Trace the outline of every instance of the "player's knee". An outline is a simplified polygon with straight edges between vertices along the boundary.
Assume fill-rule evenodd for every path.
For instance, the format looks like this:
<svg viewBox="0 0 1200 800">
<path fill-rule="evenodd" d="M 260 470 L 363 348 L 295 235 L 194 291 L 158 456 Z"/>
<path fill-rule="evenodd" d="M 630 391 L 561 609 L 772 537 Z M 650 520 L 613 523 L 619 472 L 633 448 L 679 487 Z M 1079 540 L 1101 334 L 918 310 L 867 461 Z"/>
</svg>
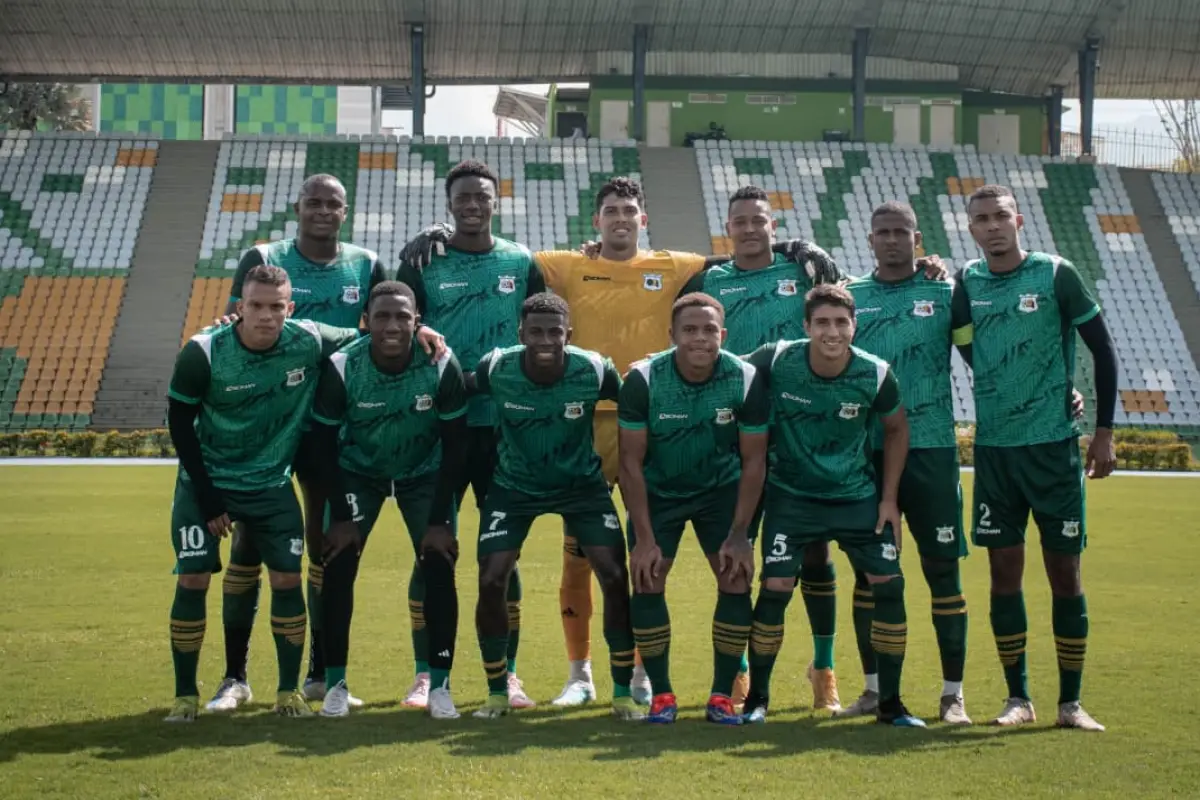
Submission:
<svg viewBox="0 0 1200 800">
<path fill-rule="evenodd" d="M 718 588 L 719 592 L 727 594 L 748 594 L 750 591 L 750 584 L 748 579 L 744 575 L 740 574 L 735 578 L 727 575 L 718 575 Z"/>
<path fill-rule="evenodd" d="M 191 590 L 207 590 L 211 581 L 211 573 L 198 573 L 196 574 L 181 574 L 177 576 L 177 582 L 180 587 Z"/>
<path fill-rule="evenodd" d="M 325 588 L 331 585 L 345 585 L 353 582 L 356 578 L 358 565 L 360 560 L 355 552 L 351 549 L 347 548 L 321 567 L 321 582 Z"/>
<path fill-rule="evenodd" d="M 922 570 L 928 582 L 932 582 L 954 576 L 959 571 L 959 565 L 957 559 L 946 559 L 922 557 L 921 562 Z"/>
<path fill-rule="evenodd" d="M 868 578 L 873 596 L 876 601 L 885 600 L 902 601 L 904 596 L 905 581 L 901 575 L 883 576 L 868 574 Z"/>
<path fill-rule="evenodd" d="M 501 602 L 507 591 L 508 580 L 512 567 L 506 558 L 497 558 L 493 556 L 487 558 L 480 564 L 479 577 L 479 595 L 481 600 L 485 597 L 501 599 L 494 602 Z M 429 576 L 426 572 L 426 582 Z"/>
<path fill-rule="evenodd" d="M 993 594 L 1011 594 L 1021 591 L 1024 568 L 1024 548 L 1019 546 L 1004 548 L 996 548 L 989 550 L 989 561 L 992 589 Z"/>
<path fill-rule="evenodd" d="M 285 572 L 269 571 L 269 580 L 272 590 L 282 591 L 300 587 L 302 580 L 302 575 L 298 572 Z"/>
<path fill-rule="evenodd" d="M 603 593 L 607 595 L 613 592 L 628 592 L 628 572 L 623 558 L 618 558 L 612 551 L 605 551 L 596 554 L 591 560 L 592 568 Z M 660 580 L 665 580 L 665 576 L 660 576 Z"/>
<path fill-rule="evenodd" d="M 455 581 L 454 566 L 443 554 L 431 548 L 423 550 L 421 562 L 421 571 L 424 577 L 424 582 L 427 589 L 449 589 L 453 590 Z"/>
<path fill-rule="evenodd" d="M 869 590 L 870 584 L 866 573 L 860 570 L 855 570 L 855 589 Z"/>
<path fill-rule="evenodd" d="M 778 577 L 767 578 L 762 581 L 762 588 L 773 592 L 788 593 L 793 592 L 796 584 L 796 578 L 792 577 L 788 578 Z"/>
<path fill-rule="evenodd" d="M 816 542 L 809 544 L 803 548 L 801 555 L 801 565 L 808 568 L 823 567 L 831 562 L 831 553 L 827 542 Z"/>
<path fill-rule="evenodd" d="M 1048 577 L 1053 595 L 1059 597 L 1074 597 L 1082 594 L 1082 583 L 1080 567 L 1080 558 L 1078 554 L 1057 553 L 1050 551 L 1044 551 L 1044 558 Z"/>
</svg>

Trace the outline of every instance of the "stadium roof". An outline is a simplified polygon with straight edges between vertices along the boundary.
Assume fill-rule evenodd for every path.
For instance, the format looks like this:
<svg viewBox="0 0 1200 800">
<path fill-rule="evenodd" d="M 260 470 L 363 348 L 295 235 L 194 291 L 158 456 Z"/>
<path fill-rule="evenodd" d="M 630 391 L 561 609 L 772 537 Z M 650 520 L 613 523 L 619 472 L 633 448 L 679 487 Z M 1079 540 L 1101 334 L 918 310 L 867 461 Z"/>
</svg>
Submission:
<svg viewBox="0 0 1200 800">
<path fill-rule="evenodd" d="M 1 0 L 0 13 L 0 74 L 15 78 L 202 80 L 213 82 L 392 83 L 410 78 L 408 23 L 424 22 L 427 77 L 433 83 L 516 83 L 579 79 L 598 74 L 627 74 L 634 23 L 650 24 L 650 74 L 684 76 L 707 64 L 706 75 L 811 76 L 817 68 L 845 77 L 854 26 L 872 27 L 870 77 L 901 78 L 924 74 L 910 61 L 943 65 L 941 72 L 969 88 L 1039 95 L 1056 82 L 1073 91 L 1077 51 L 1090 35 L 1103 38 L 1097 92 L 1102 97 L 1194 97 L 1200 95 L 1200 2 L 1189 0 L 943 0 L 757 0 L 304 0 Z M 799 54 L 834 54 L 817 62 Z"/>
</svg>

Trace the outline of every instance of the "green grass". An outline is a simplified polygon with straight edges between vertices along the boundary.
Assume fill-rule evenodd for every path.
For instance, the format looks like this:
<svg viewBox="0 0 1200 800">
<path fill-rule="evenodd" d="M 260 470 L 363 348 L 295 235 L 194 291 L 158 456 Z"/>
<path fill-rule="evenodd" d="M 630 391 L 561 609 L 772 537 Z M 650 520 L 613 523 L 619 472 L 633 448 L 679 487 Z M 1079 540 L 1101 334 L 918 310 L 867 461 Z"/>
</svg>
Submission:
<svg viewBox="0 0 1200 800">
<path fill-rule="evenodd" d="M 811 650 L 802 605 L 797 598 L 775 679 L 773 716 L 765 727 L 718 729 L 700 721 L 710 675 L 709 622 L 715 589 L 694 544 L 686 546 L 669 589 L 674 631 L 673 672 L 684 718 L 671 729 L 619 724 L 601 707 L 562 714 L 539 709 L 497 721 L 438 723 L 396 705 L 412 674 L 405 591 L 412 555 L 394 508 L 385 513 L 366 553 L 360 581 L 350 667 L 351 686 L 369 707 L 346 720 L 281 721 L 260 704 L 232 718 L 203 717 L 190 727 L 160 723 L 173 690 L 166 619 L 173 592 L 168 527 L 173 471 L 164 467 L 0 467 L 0 697 L 0 773 L 5 797 L 171 798 L 348 797 L 634 797 L 645 793 L 684 796 L 956 797 L 1192 795 L 1200 769 L 1200 690 L 1190 676 L 1198 660 L 1194 565 L 1200 561 L 1192 483 L 1181 479 L 1120 477 L 1090 486 L 1091 544 L 1084 562 L 1092 625 L 1084 688 L 1085 704 L 1110 730 L 1098 735 L 1052 729 L 1057 678 L 1049 620 L 1049 594 L 1037 556 L 1031 552 L 1028 586 L 1031 683 L 1041 722 L 1024 730 L 891 730 L 867 722 L 822 720 L 803 708 L 811 696 L 802 674 Z M 562 685 L 564 660 L 557 606 L 560 548 L 558 521 L 545 517 L 536 526 L 522 560 L 525 590 L 520 670 L 529 693 L 544 704 Z M 971 621 L 965 697 L 977 723 L 996 713 L 1005 694 L 987 620 L 986 556 L 975 550 L 964 566 Z M 914 712 L 933 717 L 941 684 L 925 589 L 912 547 L 905 547 L 910 630 L 904 694 Z M 473 710 L 486 692 L 471 623 L 476 572 L 469 544 L 461 561 L 463 609 L 455 692 L 462 711 Z M 848 567 L 837 557 L 842 583 L 837 655 L 844 702 L 860 689 L 849 609 Z M 252 646 L 251 680 L 263 702 L 273 697 L 276 669 L 263 607 Z M 215 584 L 200 674 L 210 695 L 221 675 L 220 596 Z M 610 692 L 598 619 L 593 625 L 600 696 Z M 464 542 L 473 542 L 474 511 L 466 515 Z"/>
</svg>

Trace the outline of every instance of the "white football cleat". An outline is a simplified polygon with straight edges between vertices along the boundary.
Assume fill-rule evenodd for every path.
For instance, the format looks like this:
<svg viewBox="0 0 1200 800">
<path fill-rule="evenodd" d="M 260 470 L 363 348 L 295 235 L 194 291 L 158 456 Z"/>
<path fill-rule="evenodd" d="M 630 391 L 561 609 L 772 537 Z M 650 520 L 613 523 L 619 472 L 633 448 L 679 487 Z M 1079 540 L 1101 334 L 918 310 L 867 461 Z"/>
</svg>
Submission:
<svg viewBox="0 0 1200 800">
<path fill-rule="evenodd" d="M 408 689 L 402 702 L 403 706 L 415 708 L 426 708 L 428 704 L 430 692 L 430 673 L 423 672 L 416 675 L 413 683 Z"/>
<path fill-rule="evenodd" d="M 596 692 L 594 684 L 591 680 L 585 680 L 573 678 L 567 681 L 559 695 L 552 701 L 552 705 L 562 708 L 576 707 L 584 705 L 596 699 Z"/>
<path fill-rule="evenodd" d="M 350 693 L 344 680 L 338 682 L 334 687 L 326 692 L 322 707 L 319 712 L 322 717 L 341 718 L 349 715 L 350 707 L 349 699 Z"/>
<path fill-rule="evenodd" d="M 642 706 L 646 706 L 650 705 L 653 695 L 652 686 L 643 665 L 635 665 L 630 686 L 632 696 L 635 703 Z"/>
<path fill-rule="evenodd" d="M 249 703 L 254 698 L 250 686 L 246 682 L 233 678 L 225 678 L 219 686 L 214 696 L 205 706 L 208 711 L 222 713 L 232 712 L 242 705 Z"/>
<path fill-rule="evenodd" d="M 1032 702 L 1025 698 L 1010 697 L 1006 701 L 1002 712 L 993 720 L 991 724 L 1002 726 L 1015 726 L 1036 722 L 1036 716 Z"/>
<path fill-rule="evenodd" d="M 960 695 L 944 695 L 940 698 L 939 707 L 940 718 L 943 723 L 951 725 L 971 725 L 972 721 L 965 711 L 964 698 Z"/>
<path fill-rule="evenodd" d="M 1099 723 L 1083 709 L 1078 701 L 1059 704 L 1056 727 L 1069 728 L 1074 728 L 1087 731 L 1103 732 L 1106 727 Z"/>
<path fill-rule="evenodd" d="M 877 712 L 879 705 L 879 693 L 869 690 L 865 690 L 850 706 L 840 707 L 831 714 L 835 718 L 849 718 L 863 716 L 874 716 Z"/>
<path fill-rule="evenodd" d="M 442 720 L 458 719 L 460 715 L 455 706 L 449 688 L 439 687 L 429 692 L 427 708 L 429 716 L 433 719 Z"/>
<path fill-rule="evenodd" d="M 507 687 L 509 703 L 510 707 L 514 709 L 523 709 L 536 707 L 536 702 L 531 699 L 524 691 L 522 682 L 515 673 L 509 673 Z"/>
</svg>

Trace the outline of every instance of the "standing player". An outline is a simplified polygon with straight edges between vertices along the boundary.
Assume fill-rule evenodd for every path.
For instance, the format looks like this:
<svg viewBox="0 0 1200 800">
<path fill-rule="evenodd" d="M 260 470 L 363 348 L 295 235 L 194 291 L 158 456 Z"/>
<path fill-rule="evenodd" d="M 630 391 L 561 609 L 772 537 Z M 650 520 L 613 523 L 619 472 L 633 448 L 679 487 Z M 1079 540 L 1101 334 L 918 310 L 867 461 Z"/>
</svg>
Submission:
<svg viewBox="0 0 1200 800">
<path fill-rule="evenodd" d="M 1079 704 L 1089 622 L 1079 566 L 1086 539 L 1083 476 L 1078 440 L 1079 429 L 1070 412 L 1076 329 L 1094 357 L 1097 395 L 1096 430 L 1087 451 L 1086 475 L 1096 480 L 1108 476 L 1116 465 L 1111 432 L 1117 392 L 1117 361 L 1100 310 L 1073 265 L 1057 256 L 1023 250 L 1018 236 L 1024 221 L 1010 188 L 985 185 L 970 196 L 967 206 L 971 233 L 987 257 L 967 264 L 959 275 L 953 298 L 956 344 L 970 345 L 977 416 L 973 534 L 975 546 L 988 548 L 991 571 L 991 622 L 1010 695 L 995 723 L 1007 726 L 1036 721 L 1026 674 L 1027 620 L 1022 588 L 1027 520 L 1031 510 L 1041 535 L 1043 556 L 1053 597 L 1053 627 L 1058 655 L 1060 688 L 1057 725 L 1093 731 L 1105 730 Z"/>
<path fill-rule="evenodd" d="M 623 373 L 646 354 L 667 348 L 672 304 L 687 281 L 707 265 L 726 261 L 724 256 L 708 257 L 671 251 L 646 251 L 638 249 L 639 234 L 648 223 L 642 187 L 633 179 L 617 177 L 602 185 L 597 194 L 593 223 L 601 235 L 598 258 L 567 250 L 535 253 L 550 290 L 567 300 L 572 308 L 577 346 L 608 354 Z M 552 704 L 562 707 L 581 705 L 595 698 L 590 659 L 590 621 L 592 613 L 591 570 L 573 538 L 565 534 L 560 604 L 570 668 L 567 683 Z M 616 480 L 618 469 L 618 428 L 615 404 L 603 403 L 597 408 L 595 438 L 605 477 L 611 486 Z M 816 282 L 839 281 L 841 275 L 827 254 L 805 240 L 776 244 Z M 400 258 L 416 267 L 428 262 L 433 245 L 444 242 L 449 232 L 445 226 L 432 226 L 409 243 Z M 637 669 L 634 680 L 634 696 L 642 705 L 650 701 L 650 686 L 643 670 Z"/>
<path fill-rule="evenodd" d="M 499 180 L 491 167 L 476 161 L 464 161 L 450 170 L 445 179 L 447 207 L 456 224 L 444 254 L 435 256 L 423 272 L 406 263 L 400 267 L 398 278 L 413 288 L 418 312 L 427 323 L 443 331 L 462 363 L 473 366 L 493 348 L 515 346 L 522 301 L 545 290 L 542 274 L 526 247 L 491 235 L 492 218 L 498 204 Z M 482 509 L 495 466 L 496 412 L 488 397 L 476 396 L 469 399 L 467 422 L 469 429 L 469 457 L 461 486 L 455 488 L 460 503 L 470 484 L 478 506 Z M 413 708 L 426 706 L 432 678 L 425 630 L 422 573 L 415 565 L 409 591 L 417 675 L 403 702 Z M 507 596 L 510 631 L 508 661 L 509 701 L 515 709 L 535 706 L 525 692 L 515 670 L 519 639 L 521 587 L 519 572 L 514 569 Z"/>
<path fill-rule="evenodd" d="M 850 345 L 855 331 L 855 300 L 843 286 L 818 286 L 808 293 L 805 303 L 805 329 L 810 339 L 767 344 L 748 357 L 767 382 L 772 405 L 771 458 L 765 500 L 762 585 L 756 603 L 750 642 L 751 689 L 744 708 L 747 722 L 766 721 L 771 674 L 782 641 L 785 612 L 792 596 L 800 550 L 811 541 L 837 541 L 856 567 L 868 575 L 875 605 L 871 636 L 881 670 L 878 721 L 904 727 L 924 727 L 924 722 L 910 715 L 900 700 L 900 679 L 906 644 L 906 621 L 899 554 L 897 493 L 908 447 L 909 431 L 897 381 L 887 363 Z M 877 491 L 874 468 L 866 450 L 868 434 L 877 419 L 883 420 L 884 444 L 882 491 Z"/>
<path fill-rule="evenodd" d="M 630 518 L 628 535 L 634 588 L 632 607 L 635 641 L 641 653 L 654 693 L 648 720 L 654 723 L 672 723 L 678 711 L 669 676 L 670 620 L 664 590 L 685 526 L 690 521 L 718 582 L 718 597 L 713 619 L 714 678 L 706 712 L 707 720 L 722 724 L 741 724 L 732 701 L 734 683 L 747 647 L 753 611 L 750 590 L 753 573 L 754 520 L 766 472 L 768 401 L 754 368 L 722 348 L 724 312 L 719 302 L 705 294 L 688 294 L 674 303 L 671 333 L 674 349 L 634 364 L 620 393 L 620 485 Z"/>
<path fill-rule="evenodd" d="M 375 286 L 367 303 L 366 325 L 369 334 L 334 354 L 322 374 L 314 404 L 314 449 L 323 468 L 332 522 L 326 535 L 323 597 L 326 694 L 321 715 L 341 718 L 349 713 L 349 694 L 345 680 L 354 587 L 361 552 L 388 497 L 394 497 L 404 518 L 424 580 L 432 689 L 427 700 L 430 716 L 440 719 L 458 718 L 448 687 L 459 615 L 454 576 L 457 547 L 455 536 L 455 498 L 466 458 L 466 391 L 458 361 L 450 351 L 434 362 L 415 346 L 416 302 L 411 289 L 403 283 L 388 281 Z"/>
<path fill-rule="evenodd" d="M 473 378 L 477 391 L 493 398 L 498 414 L 498 465 L 480 516 L 478 552 L 480 572 L 476 623 L 489 690 L 488 701 L 475 715 L 486 719 L 508 713 L 506 652 L 508 645 L 508 625 L 503 600 L 508 581 L 532 522 L 542 514 L 559 514 L 598 576 L 604 598 L 604 634 L 609 647 L 614 693 L 612 712 L 622 719 L 644 719 L 630 693 L 635 647 L 630 623 L 629 586 L 620 524 L 593 443 L 593 413 L 600 399 L 617 400 L 621 381 L 611 361 L 594 352 L 567 346 L 571 335 L 568 307 L 561 297 L 545 293 L 526 299 L 521 311 L 520 346 L 493 351 L 481 360 Z"/>
<path fill-rule="evenodd" d="M 297 688 L 305 635 L 305 604 L 299 581 L 304 542 L 303 523 L 291 482 L 290 472 L 314 393 L 320 360 L 357 336 L 357 329 L 339 329 L 286 319 L 292 310 L 290 282 L 284 269 L 260 265 L 248 271 L 237 307 L 239 322 L 196 335 L 184 346 L 177 359 L 168 394 L 170 433 L 181 463 L 172 510 L 172 543 L 176 546 L 178 583 L 171 613 L 172 653 L 176 677 L 176 699 L 167 722 L 191 722 L 198 709 L 197 667 L 206 625 L 206 595 L 212 573 L 220 570 L 219 541 L 236 521 L 244 523 L 247 542 L 267 565 L 272 592 L 271 617 L 279 667 L 276 713 L 286 716 L 310 716 L 314 714 Z"/>
</svg>

